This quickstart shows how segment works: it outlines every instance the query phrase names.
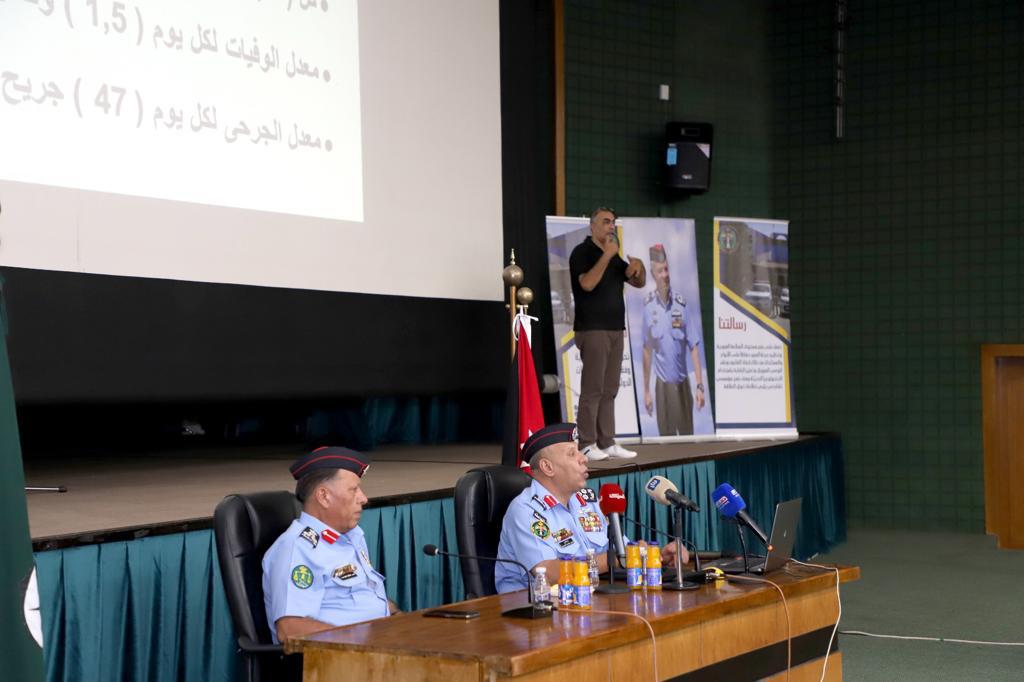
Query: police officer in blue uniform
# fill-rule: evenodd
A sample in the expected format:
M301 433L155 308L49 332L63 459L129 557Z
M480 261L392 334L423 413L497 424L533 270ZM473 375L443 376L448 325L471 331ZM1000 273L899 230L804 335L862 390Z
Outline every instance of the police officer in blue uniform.
M693 433L693 408L695 401L699 409L704 406L705 396L698 346L701 341L692 315L688 313L684 296L672 292L666 255L663 244L656 244L649 249L652 277L657 287L645 299L643 318L643 372L644 406L650 416L656 408L659 435L688 435ZM696 391L691 393L686 357L690 355L696 381ZM650 378L652 363L656 376L654 396L651 393Z
M498 558L515 560L532 569L545 565L549 576L557 580L558 560L563 557L585 558L587 549L595 549L600 572L607 572L607 523L600 511L594 491L586 486L588 460L578 449L576 424L562 423L547 426L531 435L523 445L523 460L530 464L531 484L512 501L504 517L498 550ZM528 581L522 570L513 564L497 562L495 566L495 582L497 591L501 593L528 588ZM665 550L666 560L673 561L675 546L667 546Z
M275 642L329 628L387 616L398 609L387 598L383 577L371 564L363 532L357 525L367 498L360 488L360 481L369 466L368 458L363 454L342 447L322 447L298 459L289 469L296 480L296 495L303 504L303 512L266 552L262 562L264 598L268 622Z

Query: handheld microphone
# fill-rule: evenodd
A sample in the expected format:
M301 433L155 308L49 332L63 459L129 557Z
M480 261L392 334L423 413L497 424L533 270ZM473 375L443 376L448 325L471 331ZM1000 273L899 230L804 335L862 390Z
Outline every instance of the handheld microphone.
M616 484L610 483L601 485L599 496L599 506L601 511L609 520L609 539L616 555L621 561L625 561L626 553L620 518L626 511L626 498L620 486Z
M699 512L700 508L698 504L679 491L677 487L669 480L660 476L654 476L648 482L645 487L646 494L659 503L668 506L678 506L692 512Z
M432 556L437 556L441 555L458 558L465 558L483 561L510 563L519 567L525 572L528 582L528 596L529 606L521 609L514 609L504 612L503 616L526 618L535 618L550 617L550 605L534 603L534 593L533 576L530 570L522 563L515 560L443 551L433 544L425 544L422 548L425 555Z
M736 518L741 523L749 528L770 551L771 549L768 536L749 515L745 510L746 505L744 500L731 484L722 482L713 492L711 496L712 500L722 515L728 518Z

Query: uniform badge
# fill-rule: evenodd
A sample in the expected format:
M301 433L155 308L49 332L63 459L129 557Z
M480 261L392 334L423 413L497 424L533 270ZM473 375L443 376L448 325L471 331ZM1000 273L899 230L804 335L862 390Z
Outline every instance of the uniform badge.
M537 520L531 524L531 530L534 535L543 540L548 538L550 535L550 530L546 522L541 520Z
M559 547L565 548L574 543L574 540L572 530L565 528L559 530L552 535L554 539L558 542Z
M338 539L340 537L338 533L326 527L321 533L321 537L329 544L334 544Z
M300 589L308 589L313 583L313 575L309 567L305 565L298 565L291 571L291 580L294 585Z
M343 581L351 579L357 576L358 571L355 565L351 564L348 564L334 569L332 573L332 577Z
M597 498L596 494L592 489L588 488L581 488L577 493L582 504L585 504L589 502L596 502Z
M676 293L674 298L676 303L680 304L678 305L686 306L685 298L684 298L682 294L681 294Z
M372 567L371 561L367 552L365 549L360 549L360 556L368 567Z
M318 533L311 528L306 526L300 534L300 537L306 540L311 544L313 548L317 547L319 541L319 537Z
M552 495L547 495L544 497L544 501L548 508L553 508L557 505L557 501Z
M548 509L548 505L539 497L536 494L532 496L531 501L539 507L541 511Z
M672 329L680 329L682 326L682 312L672 312Z
M594 512L588 512L588 516L594 531L599 531L603 530L603 523L601 517L598 513Z
M546 523L547 521L546 517L538 512L537 511L533 511L533 517L537 520Z
M593 524L591 519L588 515L584 514L579 517L580 524L584 531L589 533L594 531Z

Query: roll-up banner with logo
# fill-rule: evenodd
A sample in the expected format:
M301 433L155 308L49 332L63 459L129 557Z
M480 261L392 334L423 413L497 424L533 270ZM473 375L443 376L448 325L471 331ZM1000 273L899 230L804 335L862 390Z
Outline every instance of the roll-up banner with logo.
M717 433L721 436L748 436L756 438L797 436L793 399L791 367L790 293L788 277L788 221L718 217L714 221L714 266L715 412L717 419Z

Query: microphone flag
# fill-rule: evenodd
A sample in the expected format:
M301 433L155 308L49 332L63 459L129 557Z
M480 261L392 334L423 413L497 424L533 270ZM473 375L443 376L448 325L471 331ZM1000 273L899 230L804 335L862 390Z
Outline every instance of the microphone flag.
M530 341L521 321L517 318L515 322L517 333L516 349L512 362L507 393L502 458L502 464L518 467L529 473L530 468L528 463L522 461L522 448L528 437L545 426L536 371Z

